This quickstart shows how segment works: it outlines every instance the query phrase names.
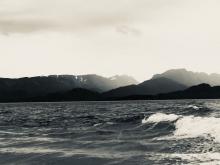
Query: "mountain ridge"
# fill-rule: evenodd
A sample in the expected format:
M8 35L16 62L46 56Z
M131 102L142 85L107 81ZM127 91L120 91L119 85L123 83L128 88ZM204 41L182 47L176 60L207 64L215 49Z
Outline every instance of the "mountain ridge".
M14 79L8 78L0 78L0 102L15 101L24 101L27 99L40 98L44 100L51 97L57 98L58 100L62 100L62 96L67 100L88 100L96 100L96 98L99 100L109 100L120 99L129 97L144 98L148 96L153 99L160 98L159 96L169 97L163 94L169 94L174 92L184 91L188 89L192 92L193 87L202 84L210 84L210 86L206 85L208 90L211 86L220 86L220 74L208 74L201 72L196 72L188 71L185 69L172 69L162 73L154 75L151 79L139 83L133 78L129 76L125 75L118 75L107 78L95 74L81 75L52 75L46 76L26 77ZM205 85L200 86L203 90ZM196 89L199 91L198 86ZM179 96L174 96L177 98Z
M137 83L138 82L134 79L130 77L120 76L116 77L116 79L112 80L110 78L106 78L95 74L92 74L88 75L52 75L46 76L26 77L14 79L6 78L0 78L0 99L24 98L29 97L43 96L50 93L63 92L71 90L75 88L83 88L96 91L98 92L102 92L110 90L118 87L123 86L129 85L129 83ZM128 83L126 83L125 79L128 79ZM124 80L120 83L121 79Z
M186 89L187 87L179 83L169 79L161 77L162 78L152 79L148 80L141 83L137 85L133 85L117 88L104 93L104 96L109 97L124 97L130 95L149 95L161 93L165 93L174 91Z
M220 85L220 74L215 73L209 74L208 74L204 72L195 72L189 71L183 68L181 69L171 69L164 72L160 74L156 74L151 78L154 79L158 78L163 77L173 80L189 87L190 86L192 86L204 83L210 84L211 86L215 86Z

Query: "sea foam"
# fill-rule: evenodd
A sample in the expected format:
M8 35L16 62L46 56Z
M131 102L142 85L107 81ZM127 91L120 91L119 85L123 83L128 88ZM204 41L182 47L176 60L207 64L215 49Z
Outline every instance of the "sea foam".
M205 137L210 136L214 138L213 140L217 142L220 142L220 118L210 117L199 117L191 116L187 116L178 120L175 124L176 129L174 132L174 137L181 138L193 138L202 136Z
M183 161L188 162L184 164L191 165L219 165L220 163L220 153L215 153L217 152L211 153L213 152L208 152L206 153L177 153L173 154L167 153L157 154L150 158L152 160L157 160L173 159L177 159L177 158L182 160Z

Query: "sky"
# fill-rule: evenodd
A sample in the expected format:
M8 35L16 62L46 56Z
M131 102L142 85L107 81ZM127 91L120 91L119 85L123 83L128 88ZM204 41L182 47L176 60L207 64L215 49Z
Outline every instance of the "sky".
M192 71L212 73L220 73L220 23L219 19L220 13L220 1L216 0L18 0L0 0L0 77L15 77L34 76L56 74L97 74L108 77L118 74L126 74L134 77L140 81L148 79L154 74L163 72L169 69L178 68L185 68Z

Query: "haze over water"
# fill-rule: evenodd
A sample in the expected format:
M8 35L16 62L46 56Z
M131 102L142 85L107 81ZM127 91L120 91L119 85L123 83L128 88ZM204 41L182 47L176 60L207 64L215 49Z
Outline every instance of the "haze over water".
M57 164L68 165L72 164L89 165L97 165L101 164L116 165L123 165L168 164L220 164L220 100L174 100L172 101L135 101L113 102L76 102L54 103L30 103L8 104L0 104L0 165L20 165Z

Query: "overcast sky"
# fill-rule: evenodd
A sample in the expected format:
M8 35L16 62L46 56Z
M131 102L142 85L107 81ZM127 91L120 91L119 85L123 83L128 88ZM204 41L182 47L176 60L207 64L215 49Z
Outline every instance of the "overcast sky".
M0 77L14 77L57 74L89 74L94 73L106 76L111 76L117 74L125 74L130 75L141 81L150 78L153 74L162 72L168 69L175 68L186 68L193 71L204 71L208 73L216 72L220 74L220 23L219 19L220 15L220 1L216 0L18 0L0 0Z

